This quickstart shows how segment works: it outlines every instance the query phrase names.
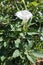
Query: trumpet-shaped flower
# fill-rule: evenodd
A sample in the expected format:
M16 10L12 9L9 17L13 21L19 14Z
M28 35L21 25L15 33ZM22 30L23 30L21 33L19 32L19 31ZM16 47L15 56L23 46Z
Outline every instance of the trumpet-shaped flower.
M19 11L14 15L21 19L25 21L26 22L28 22L29 19L32 18L32 13L27 10L21 10L23 11Z

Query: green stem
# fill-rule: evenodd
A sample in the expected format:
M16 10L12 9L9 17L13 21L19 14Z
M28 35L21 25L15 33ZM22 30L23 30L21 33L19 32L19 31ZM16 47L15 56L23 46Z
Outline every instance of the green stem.
M17 5L16 1L14 1L15 3L15 5L18 11L19 11L19 9Z
M23 3L25 7L26 10L27 8L24 0L22 0Z

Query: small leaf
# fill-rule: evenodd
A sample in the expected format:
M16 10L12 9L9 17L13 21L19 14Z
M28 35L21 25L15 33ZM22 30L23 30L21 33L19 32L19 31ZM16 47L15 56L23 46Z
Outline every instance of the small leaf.
M0 41L3 41L2 37L0 37Z
M12 31L14 31L15 30L12 24L11 27Z
M33 45L33 41L28 40L29 46L30 49Z
M20 39L16 39L18 40L15 40L15 45L18 49L20 43Z
M20 36L23 38L25 38L25 35L22 33L20 33Z
M5 43L4 41L4 47L8 46L7 45L6 41Z
M1 56L1 61L4 61L5 60L5 56Z
M31 3L35 6L37 6L38 4L40 3L38 3L34 1L34 2Z
M13 54L13 58L15 58L19 56L20 56L20 51L19 50L15 50Z
M17 31L21 31L21 28L18 28Z

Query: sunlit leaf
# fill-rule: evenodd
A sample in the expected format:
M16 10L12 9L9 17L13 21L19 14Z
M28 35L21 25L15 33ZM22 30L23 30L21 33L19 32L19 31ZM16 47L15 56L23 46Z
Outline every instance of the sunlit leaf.
M6 57L5 56L1 56L1 61L4 61Z
M4 38L0 37L0 41L3 41L3 39Z
M20 39L16 39L18 40L15 40L15 46L18 47L19 47L20 41Z
M20 55L20 51L19 50L15 50L13 53L13 58L19 57Z
M27 56L28 60L29 60L33 63L35 63L34 59L30 56L28 54Z
M31 53L36 57L41 58L43 58L43 53L37 52L34 51L34 52Z

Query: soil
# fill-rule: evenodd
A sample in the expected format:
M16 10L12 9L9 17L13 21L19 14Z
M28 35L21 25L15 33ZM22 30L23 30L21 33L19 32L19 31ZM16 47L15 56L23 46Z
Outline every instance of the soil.
M43 65L43 59L42 58L38 58L36 64L32 64L35 65Z

